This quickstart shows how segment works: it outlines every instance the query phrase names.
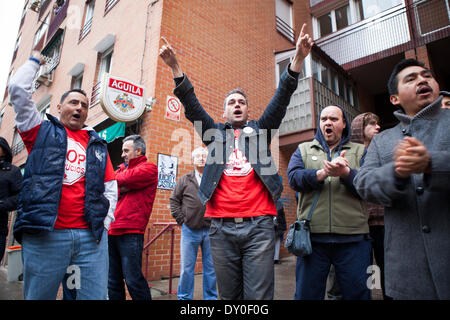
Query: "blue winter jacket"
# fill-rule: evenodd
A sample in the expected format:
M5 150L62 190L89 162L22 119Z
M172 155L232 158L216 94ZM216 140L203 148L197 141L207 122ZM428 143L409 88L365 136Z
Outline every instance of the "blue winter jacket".
M20 196L16 221L14 227L14 237L21 243L23 232L34 233L53 230L57 215L62 190L67 148L67 134L63 125L54 117L48 114L49 120L42 121L34 146L27 159L25 170L22 190ZM88 130L90 137L86 152L85 195L85 203L84 216L97 241L101 240L104 227L104 221L109 208L109 202L103 194L105 190L104 183L107 160L107 149L106 142L99 137L94 131Z

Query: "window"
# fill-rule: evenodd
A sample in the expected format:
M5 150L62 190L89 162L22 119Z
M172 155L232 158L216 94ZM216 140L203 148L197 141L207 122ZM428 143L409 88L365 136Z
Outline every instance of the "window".
M113 51L113 49L111 48L104 52L101 57L100 66L98 77L98 81L101 81L104 73L109 73L111 67L111 63Z
M40 115L43 120L48 120L47 116L45 115L49 112L50 106L50 102L49 102L43 106L39 111Z
M348 3L347 5L331 11L325 14L318 17L317 20L318 29L319 37L322 37L331 33L337 31L346 27L350 24L351 19L350 18L350 11Z
M36 46L44 36L46 31L47 31L50 20L50 14L48 14L44 21L38 29L35 35L34 41L33 43L33 47L37 47Z
M12 61L13 59L13 62L16 57L17 53L21 40L21 34L20 34L17 39L15 45L13 56Z
M2 111L0 113L0 128L1 126L1 125L3 118L6 107L3 107Z
M86 3L85 16L83 26L81 29L80 34L79 40L83 39L90 31L91 30L94 12L95 4L95 0L92 0Z
M349 103L354 106L357 102L356 93L351 83L344 78L343 76L338 74L338 73L332 66L316 57L312 56L312 63L311 68L313 78L314 78L336 94L341 97Z
M347 5L335 10L336 24L336 30L339 30L348 26L349 24L349 14L350 14L348 5Z
M101 85L101 81L103 80L103 75L110 72L113 51L113 46L109 49L100 54L100 65L97 76L97 81L94 86L92 90L91 97L91 107L98 103L99 101L99 97Z
M43 53L48 59L47 61L48 65L48 71L49 73L58 66L60 59L61 50L63 41L64 33L65 32L61 32L44 48Z
M419 32L422 35L428 34L442 29L447 28L450 23L450 11L449 0L444 1L438 0L431 0L429 1L418 1L415 7L416 19L418 23Z
M107 0L105 6L105 14L111 10L119 0Z
M403 0L356 0L357 6L362 20L372 17L381 12L396 6L403 3Z
M294 41L293 18L292 20L292 4L285 0L275 0L276 18L276 27L279 32L286 37L291 41Z
M82 85L83 77L83 73L81 73L78 75L73 77L72 80L72 89L81 89Z
M321 16L317 19L318 21L319 37L322 37L333 32L332 23L331 13L327 13L327 14Z
M14 129L13 140L11 149L13 156L14 156L20 153L25 147L25 146L19 134L16 125Z
M276 86L278 86L282 73L283 73L291 62L294 56L294 51L290 52L285 52L277 55L275 59L276 67ZM305 77L305 65L307 61L308 57L307 57L304 62L299 76L299 80Z

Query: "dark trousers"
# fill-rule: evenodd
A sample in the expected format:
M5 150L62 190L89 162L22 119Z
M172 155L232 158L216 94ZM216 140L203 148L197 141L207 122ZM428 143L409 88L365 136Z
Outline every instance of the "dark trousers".
M109 245L109 266L108 289L108 296L110 300L126 300L124 279L130 296L134 300L151 300L151 293L147 282L142 273L142 258L144 235L136 233L127 234L108 237Z
M2 261L4 254L6 245L6 241L7 235L0 234L0 262Z
M225 222L220 219L212 219L209 237L211 250L220 298L223 300L269 300L273 299L274 291L274 250L275 236L274 225L272 216L253 217L251 221L245 221L241 223Z
M374 253L376 263L380 269L380 273L382 292L384 300L393 299L385 295L385 288L384 265L384 226L370 226L369 229L371 238L373 239L372 241L373 255ZM371 254L371 264L373 264L373 257Z
M371 247L370 240L361 240L363 241L348 243L312 243L312 254L303 258L297 257L296 274L296 290L294 298L297 300L323 300L325 296L326 283L331 264L335 266L336 275L343 299L358 300L370 300L370 291L367 285L368 274L367 269L370 264L370 259Z

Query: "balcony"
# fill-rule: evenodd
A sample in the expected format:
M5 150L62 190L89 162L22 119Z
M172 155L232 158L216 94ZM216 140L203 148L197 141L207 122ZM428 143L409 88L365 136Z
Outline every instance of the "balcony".
M411 38L409 33L408 20L405 7L399 6L381 13L368 19L364 20L317 40L316 44L340 65L344 65L348 63L377 53L406 43L410 42Z
M406 51L446 37L450 37L450 29L448 0L416 0L411 6L400 5L380 13L372 17L359 22L317 40L316 44L346 70Z
M301 132L313 131L317 126L316 120L324 107L337 104L343 108L350 123L360 112L357 108L353 106L342 97L335 93L326 86L312 77L299 79L298 87L292 96L285 115L279 129L280 139L280 146L285 145L289 139L282 139L287 136ZM301 142L296 139L296 143Z
M52 37L58 29L62 22L63 22L67 15L67 8L68 10L70 0L66 0L65 2L59 9L56 13L49 25L47 33L47 39L51 39Z

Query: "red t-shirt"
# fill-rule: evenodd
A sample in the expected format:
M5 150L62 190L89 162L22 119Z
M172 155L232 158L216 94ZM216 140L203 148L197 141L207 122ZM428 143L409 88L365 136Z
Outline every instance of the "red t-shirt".
M268 215L276 215L276 209L270 193L254 170L245 156L238 148L238 140L241 130L235 130L235 149L228 160L221 178L211 198L207 203L205 217L223 218L224 217L248 217Z
M54 227L56 229L79 228L89 228L84 216L85 184L86 158L86 150L89 139L88 130L82 130L72 131L66 128L68 145L65 166L65 172L63 180L63 184L61 197L58 209L58 215ZM39 125L25 132L20 132L23 141L29 153L30 153L34 145L40 126ZM115 179L115 174L108 154L106 170L105 171L105 182L110 181Z

